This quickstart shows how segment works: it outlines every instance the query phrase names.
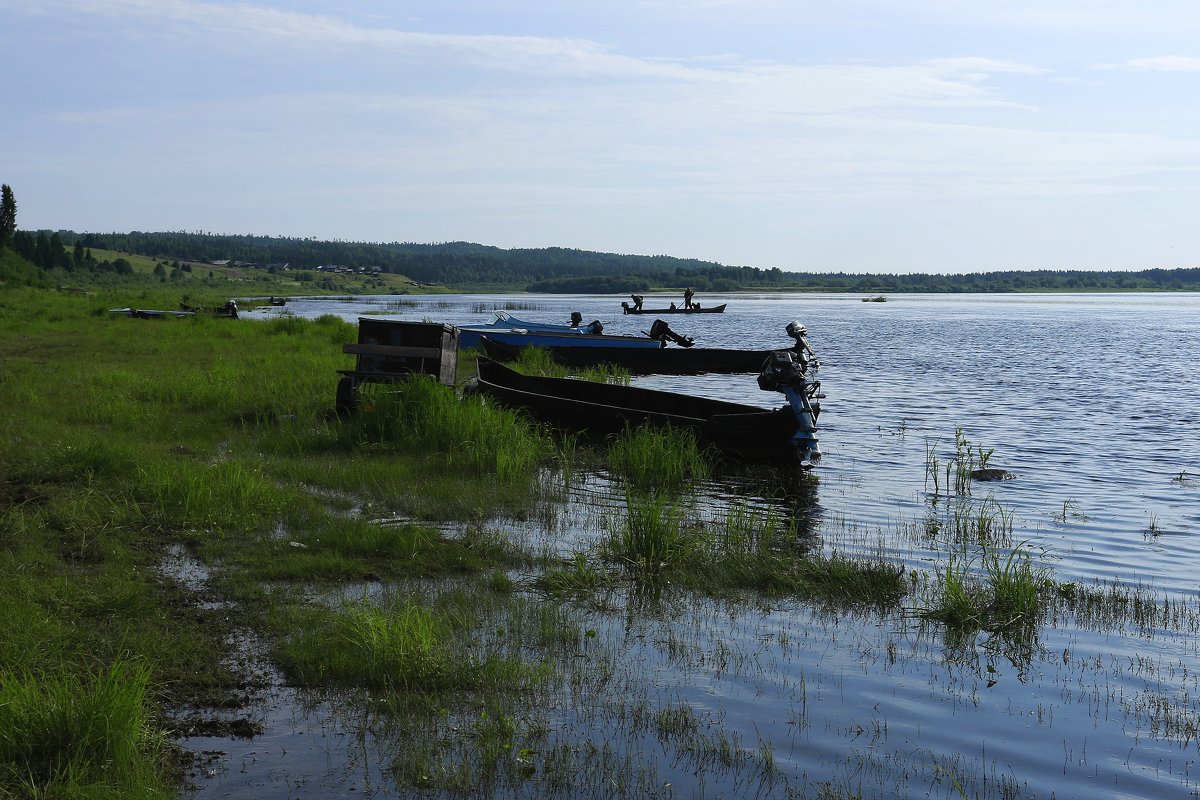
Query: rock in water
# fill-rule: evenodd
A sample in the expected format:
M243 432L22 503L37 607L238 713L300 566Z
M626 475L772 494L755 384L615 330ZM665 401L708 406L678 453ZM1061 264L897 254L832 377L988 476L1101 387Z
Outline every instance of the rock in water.
M999 468L980 468L971 471L972 478L981 481L998 481L1011 480L1017 477L1015 474Z

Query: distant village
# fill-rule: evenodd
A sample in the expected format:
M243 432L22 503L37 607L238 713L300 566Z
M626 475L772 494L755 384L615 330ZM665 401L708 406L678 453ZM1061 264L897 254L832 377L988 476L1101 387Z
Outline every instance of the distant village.
M215 266L246 269L264 269L272 272L291 271L290 263L283 263L261 264L257 262L224 259L211 261L211 264ZM340 274L352 274L374 276L381 275L384 271L381 266L353 267L341 265L319 265L315 269L320 272Z

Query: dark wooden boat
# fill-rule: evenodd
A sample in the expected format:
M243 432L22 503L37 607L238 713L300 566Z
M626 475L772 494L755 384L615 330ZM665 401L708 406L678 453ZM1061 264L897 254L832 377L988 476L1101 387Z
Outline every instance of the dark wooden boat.
M713 373L719 374L758 373L774 351L688 347L639 348L594 346L584 347L563 344L547 346L553 360L562 365L576 367L592 367L604 364L611 364L637 374L665 374L676 375ZM499 361L512 361L518 357L521 347L486 336L481 339L486 356Z
M727 304L723 303L719 305L707 307L702 307L695 305L691 308L679 306L674 306L666 308L651 308L643 307L639 308L631 305L627 302L621 302L625 314L687 314L710 313L724 313Z
M521 374L489 358L480 357L477 362L479 391L505 406L524 409L538 419L557 426L601 437L641 425L668 426L692 430L701 442L714 446L722 455L736 461L790 463L810 466L819 456L815 434L816 411L803 399L804 410L797 414L792 405L771 409L678 393L568 378L537 377Z
M194 316L196 312L190 311L177 311L130 308L126 308L110 309L110 313L121 314L136 318L145 319L156 319L176 317L183 317Z

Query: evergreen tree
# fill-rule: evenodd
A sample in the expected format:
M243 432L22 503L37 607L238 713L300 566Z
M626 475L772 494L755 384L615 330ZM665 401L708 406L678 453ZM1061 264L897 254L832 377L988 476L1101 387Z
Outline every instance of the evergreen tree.
M13 192L9 184L3 184L0 188L0 249L5 248L16 229L16 214L17 208Z

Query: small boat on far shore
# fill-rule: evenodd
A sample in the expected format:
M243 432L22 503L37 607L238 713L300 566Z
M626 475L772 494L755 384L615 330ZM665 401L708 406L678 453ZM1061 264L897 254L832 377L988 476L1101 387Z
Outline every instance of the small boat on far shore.
M724 303L715 306L703 307L698 304L694 304L690 307L672 305L666 308L649 308L636 306L625 301L621 303L624 314L688 314L711 313L723 313L728 305Z

